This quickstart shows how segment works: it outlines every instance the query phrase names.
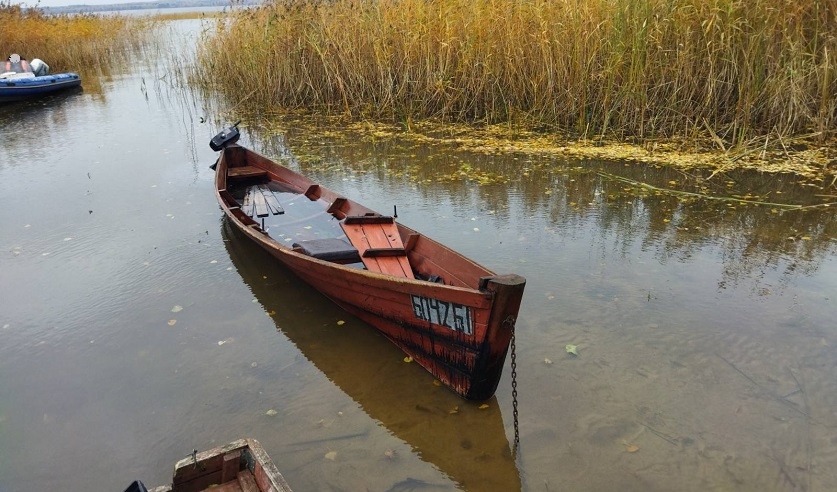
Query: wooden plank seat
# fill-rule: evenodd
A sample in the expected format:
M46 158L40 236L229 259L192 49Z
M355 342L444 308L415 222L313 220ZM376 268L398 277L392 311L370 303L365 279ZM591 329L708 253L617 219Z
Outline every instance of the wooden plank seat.
M393 216L365 215L363 216L347 216L341 226L352 244L358 251L364 264L368 270L400 277L415 278Z
M310 256L327 261L346 264L349 263L360 263L361 259L357 249L343 239L337 238L327 238L323 239L304 240L297 242L292 245L295 250Z
M239 167L231 167L227 169L227 175L228 179L242 179L260 177L265 177L269 174L266 170L253 166L241 166Z

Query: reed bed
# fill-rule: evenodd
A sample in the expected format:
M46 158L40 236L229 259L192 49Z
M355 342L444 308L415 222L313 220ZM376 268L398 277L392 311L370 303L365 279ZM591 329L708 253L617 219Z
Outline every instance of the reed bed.
M0 0L0 48L6 51L4 57L15 52L28 59L39 58L49 64L52 72L90 70L105 68L118 61L124 61L127 55L142 45L151 26L148 21L120 16L102 16L90 14L74 14L48 15L37 9L28 9Z
M757 136L833 135L837 104L837 0L275 0L259 8L233 13L231 19L223 19L203 38L192 82L209 91L220 91L230 101L252 107L304 108L407 123L419 118L472 123L508 122L565 130L582 137L639 138L708 136L721 147L743 144Z

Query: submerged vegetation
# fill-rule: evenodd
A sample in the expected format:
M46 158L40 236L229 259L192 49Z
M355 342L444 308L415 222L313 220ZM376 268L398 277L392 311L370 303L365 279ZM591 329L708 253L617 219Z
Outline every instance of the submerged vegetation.
M274 108L315 110L362 119L397 122L409 128L418 120L492 124L557 133L571 138L645 143L672 138L730 155L732 149L776 151L780 159L793 156L803 142L825 149L834 137L837 109L837 1L715 0L276 0L256 9L236 11L203 38L193 81L201 88L222 94L236 110ZM832 155L823 157L817 165L837 167Z
M142 45L149 26L146 21L113 15L74 14L48 15L37 9L27 9L4 0L0 0L0 46L5 52L3 58L17 52L26 59L40 58L50 65L53 72L68 70L92 70L101 69L115 62L125 60L125 55Z

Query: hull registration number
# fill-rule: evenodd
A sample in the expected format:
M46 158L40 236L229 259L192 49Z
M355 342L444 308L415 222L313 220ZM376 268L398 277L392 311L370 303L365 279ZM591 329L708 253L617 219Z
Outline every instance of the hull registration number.
M467 306L426 297L411 295L412 307L416 318L460 332L468 335L472 335L474 330L472 310Z

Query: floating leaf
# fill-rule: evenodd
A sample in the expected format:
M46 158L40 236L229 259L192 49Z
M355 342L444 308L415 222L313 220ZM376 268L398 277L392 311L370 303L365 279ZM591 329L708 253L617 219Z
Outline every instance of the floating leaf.
M336 451L331 451L327 453L326 453L324 457L329 460L333 461L336 459L337 453Z
M413 358L409 356L408 356L403 359L405 363L411 363L413 360Z
M640 449L637 445L633 444L629 444L631 445L627 445L625 450L629 453L636 453Z
M547 358L544 359L544 364L548 365L552 365L553 363L553 361L551 359Z
M171 312L175 313L179 312L183 310L183 307L179 305L175 305L171 310Z
M168 321L168 325L170 326L174 326L176 324L176 320L174 319L172 319Z
M434 386L441 387L442 383L439 381L438 380L434 380L433 383Z
M265 415L272 417L277 415L279 413L274 409L269 409L266 413Z
M454 406L449 412L449 414L457 414L459 410L459 408L458 406Z
M478 407L479 409L484 410L490 408L490 405L484 403Z
M579 348L575 345L571 344L567 344L565 347L566 352L577 356L579 355L577 349Z
M274 310L267 312L267 315L271 317L276 315L276 311Z
M338 326L341 326L345 324L345 321L343 320L338 320L337 323Z

